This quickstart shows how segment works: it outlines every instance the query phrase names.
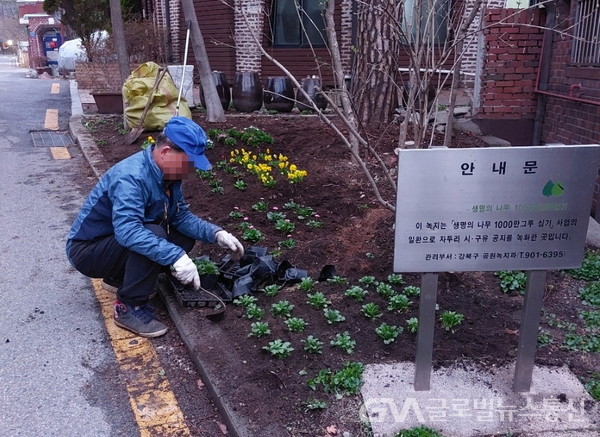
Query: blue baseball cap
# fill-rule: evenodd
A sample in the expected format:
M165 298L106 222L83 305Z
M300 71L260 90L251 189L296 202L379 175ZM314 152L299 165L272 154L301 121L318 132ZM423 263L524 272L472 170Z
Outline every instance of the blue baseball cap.
M164 135L178 147L185 151L190 161L194 164L195 168L205 171L211 170L212 166L205 155L205 151L207 140L204 130L196 123L188 118L181 116L174 116L168 121L163 130Z

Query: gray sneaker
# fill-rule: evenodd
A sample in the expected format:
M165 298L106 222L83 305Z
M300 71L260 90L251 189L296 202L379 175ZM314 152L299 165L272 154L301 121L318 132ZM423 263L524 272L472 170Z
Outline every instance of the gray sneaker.
M128 305L117 300L114 305L114 321L117 326L128 330L140 336L149 338L162 336L167 332L168 328L161 322L155 318L153 308L148 304L138 306Z

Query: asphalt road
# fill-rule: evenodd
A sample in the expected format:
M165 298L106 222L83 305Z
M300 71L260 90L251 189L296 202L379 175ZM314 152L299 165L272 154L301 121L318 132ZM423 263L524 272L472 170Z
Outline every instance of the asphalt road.
M0 392L0 436L132 436L140 434L130 407L126 389L120 381L114 355L90 281L72 269L65 256L64 243L71 223L93 181L93 176L75 147L70 147L71 159L54 160L47 146L35 147L30 131L43 130L48 108L58 109L58 130L66 132L71 112L68 81L27 78L28 70L11 66L9 56L0 56L0 222ZM59 85L57 93L51 95L51 86Z

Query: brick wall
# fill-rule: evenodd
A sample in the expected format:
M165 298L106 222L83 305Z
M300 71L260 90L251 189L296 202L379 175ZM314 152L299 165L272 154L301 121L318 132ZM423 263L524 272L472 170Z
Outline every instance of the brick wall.
M350 73L352 62L352 47L355 43L352 39L352 32L354 11L353 10L353 0L341 0L341 16L340 20L341 24L341 29L338 35L339 44L341 55L343 68L346 73Z
M246 71L261 72L261 52L259 47L252 34L254 34L256 38L260 38L264 24L265 12L263 0L235 0L234 27L234 34L236 50L236 71Z
M481 29L481 18L487 9L502 9L505 5L507 0L489 0L481 6L481 9L471 24L468 29L468 36L465 38L463 55L461 65L461 72L471 74L463 76L463 81L469 83L475 81L475 74L477 70L477 64L482 61L480 54L479 40L478 36ZM474 0L466 0L464 4L463 21L469 16L473 8Z
M484 27L492 26L483 31L484 41L484 56L481 80L482 85L480 97L481 105L477 117L489 119L533 119L535 114L537 97L533 92L535 83L542 43L542 30L538 26L543 25L540 21L540 10L496 9L490 9L484 19Z

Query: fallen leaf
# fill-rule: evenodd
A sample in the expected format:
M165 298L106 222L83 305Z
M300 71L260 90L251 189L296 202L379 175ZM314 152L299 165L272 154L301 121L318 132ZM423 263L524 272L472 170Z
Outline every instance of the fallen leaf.
M335 425L331 425L326 427L326 430L329 435L337 435L338 433L338 431Z
M201 379L198 379L197 382L197 387L200 389L204 388L205 385Z

